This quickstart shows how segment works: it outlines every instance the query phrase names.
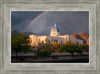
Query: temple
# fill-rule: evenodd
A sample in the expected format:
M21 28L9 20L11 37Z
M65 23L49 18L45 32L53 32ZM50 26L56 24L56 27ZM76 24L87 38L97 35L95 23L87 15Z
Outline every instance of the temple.
M64 44L66 41L70 41L76 44L83 44L83 40L77 39L73 39L73 37L67 34L65 35L60 35L59 27L58 29L55 21L54 27L51 29L50 36L46 36L48 35L41 36L33 34L29 35L30 41L31 46L39 46L37 45L42 44L49 43L56 42L60 44Z

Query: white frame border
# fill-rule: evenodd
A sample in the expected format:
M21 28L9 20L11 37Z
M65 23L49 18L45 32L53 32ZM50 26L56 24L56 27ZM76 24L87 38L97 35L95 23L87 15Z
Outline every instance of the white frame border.
M94 4L5 4L4 7L4 41L5 39L4 44L4 70L96 70L96 5ZM90 49L89 54L89 63L11 63L11 52L10 54L11 50L11 11L32 11L30 10L35 11L89 11L89 51Z

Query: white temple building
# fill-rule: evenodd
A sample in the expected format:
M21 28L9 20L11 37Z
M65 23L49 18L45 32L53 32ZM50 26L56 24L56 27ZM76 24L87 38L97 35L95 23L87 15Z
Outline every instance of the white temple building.
M31 42L31 46L37 46L42 43L45 44L45 43L49 43L56 42L60 44L64 44L66 41L70 41L76 44L83 44L83 40L77 39L73 39L73 37L69 35L60 35L60 32L56 25L56 23L55 23L53 28L51 29L50 36L45 35L43 36L34 35L34 34L29 35L30 40Z

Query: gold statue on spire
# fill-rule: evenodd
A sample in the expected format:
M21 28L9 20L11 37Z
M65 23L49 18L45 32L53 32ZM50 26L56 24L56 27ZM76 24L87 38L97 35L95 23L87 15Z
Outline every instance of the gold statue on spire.
M55 21L54 27L56 27L56 23Z

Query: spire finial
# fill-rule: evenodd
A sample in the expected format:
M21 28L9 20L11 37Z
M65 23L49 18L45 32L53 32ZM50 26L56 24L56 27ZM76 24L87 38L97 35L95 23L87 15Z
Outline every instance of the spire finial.
M56 20L54 26L55 28L56 26Z

